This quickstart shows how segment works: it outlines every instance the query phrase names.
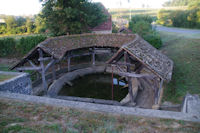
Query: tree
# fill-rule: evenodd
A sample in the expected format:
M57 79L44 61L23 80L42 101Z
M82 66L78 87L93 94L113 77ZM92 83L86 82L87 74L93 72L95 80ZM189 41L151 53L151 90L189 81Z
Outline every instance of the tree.
M96 26L104 21L105 21L106 17L105 16L103 12L102 14L102 8L97 4L92 3L87 0L46 0L48 1L44 1L42 13L42 17L46 20L47 28L55 35L74 34L85 32L87 32L89 28L95 27Z
M2 24L0 24L0 34L5 34L6 32L6 25Z
M191 0L174 0L170 1L167 1L162 5L166 7L175 6L188 6Z
M33 23L31 19L29 18L28 19L27 17L26 24L27 33L31 33L33 28Z
M16 33L15 29L17 26L17 22L15 18L16 17L10 16L8 16L5 20L7 29L7 33L10 34L15 34Z
M44 33L46 29L46 23L45 19L41 17L42 15L43 14L38 14L35 18L35 27L36 25L35 33Z

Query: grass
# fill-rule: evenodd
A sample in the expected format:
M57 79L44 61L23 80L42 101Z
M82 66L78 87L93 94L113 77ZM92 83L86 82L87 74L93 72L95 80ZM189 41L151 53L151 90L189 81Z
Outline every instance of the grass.
M185 133L189 132L194 133L198 133L200 129L199 123L172 120L168 119L164 119L148 118L124 115L118 115L93 112L88 112L81 110L66 108L48 106L40 104L36 104L24 102L5 99L0 99L0 132L4 133L11 132L28 132L35 133L40 132L47 133L52 132L56 133L57 132L76 133L83 132L81 133L100 132L124 133L131 132L139 133L143 132L147 133L158 132L178 132Z
M142 15L140 14L144 15L157 16L157 14L160 9L154 8L135 8L133 9L132 7L131 12L131 14L134 15ZM109 11L112 16L113 19L114 17L114 19L119 17L127 19L129 18L130 10L129 8L112 8L114 9L109 9ZM184 7L166 7L162 9L173 10L184 10L188 8L186 7L182 6Z
M8 64L0 64L0 71L9 71L9 67Z
M0 74L0 82L10 79L14 77L13 75L6 75L2 74L1 76Z
M166 32L160 32L160 34L164 44L163 48L161 50L170 58L174 61L174 68L172 77L172 81L168 84L166 86L163 99L164 100L170 101L176 103L181 103L182 100L184 96L188 93L194 94L198 94L200 95L200 65L200 38L199 34L181 34Z

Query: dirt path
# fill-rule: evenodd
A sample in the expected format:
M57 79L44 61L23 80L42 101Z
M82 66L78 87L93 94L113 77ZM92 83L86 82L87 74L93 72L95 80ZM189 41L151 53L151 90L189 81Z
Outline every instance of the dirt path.
M168 27L157 25L156 26L156 30L159 31L171 32L175 33L190 34L200 34L200 30L196 29L188 29L180 28Z

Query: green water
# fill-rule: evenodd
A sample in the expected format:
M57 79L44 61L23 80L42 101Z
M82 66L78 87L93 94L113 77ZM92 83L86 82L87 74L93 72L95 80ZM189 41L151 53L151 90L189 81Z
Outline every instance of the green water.
M81 97L94 98L99 99L112 100L112 79L111 74L91 74L93 75L88 75L81 78L77 79L72 82L73 84L73 86L71 87L67 85L64 86L59 93L59 95L66 96L72 96ZM123 82L120 82L121 85L118 85L118 81L117 83L119 77L118 76L114 76L114 89L113 94L114 92L114 96L113 100L119 101L123 99L127 94L128 93L128 89L126 88L122 88L124 84Z

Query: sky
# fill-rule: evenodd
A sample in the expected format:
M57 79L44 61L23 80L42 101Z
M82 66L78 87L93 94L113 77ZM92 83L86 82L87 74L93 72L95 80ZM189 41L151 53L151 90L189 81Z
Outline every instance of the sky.
M0 0L0 14L13 15L19 16L20 15L33 15L39 13L42 7L40 2L38 1L40 0ZM128 3L128 0L91 0L94 2L102 2L105 6L107 8L141 8L143 4L146 7L156 8L160 8L165 1L168 1L166 0L130 0L130 3Z

